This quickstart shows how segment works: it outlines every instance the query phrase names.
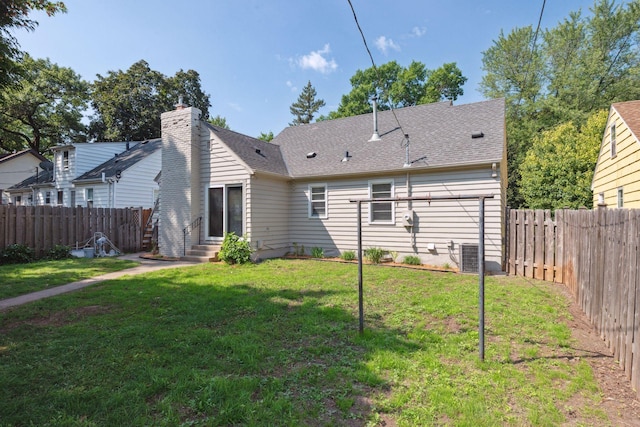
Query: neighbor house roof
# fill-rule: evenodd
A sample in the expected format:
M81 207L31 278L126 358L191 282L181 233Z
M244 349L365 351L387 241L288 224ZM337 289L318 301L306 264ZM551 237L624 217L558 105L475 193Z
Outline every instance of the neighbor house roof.
M640 100L633 100L635 101L621 102L612 104L612 107L617 111L621 118L622 118L637 140L640 138Z
M269 173L288 176L288 171L279 147L271 143L267 142L207 123L207 127L248 166L254 171Z
M447 102L434 103L377 112L379 141L369 141L373 134L373 114L368 114L289 127L284 130L271 142L281 147L282 155L291 176L295 178L345 175L351 174L385 172L409 169L404 167L406 160L406 139L404 135L408 133L410 169L449 167L497 162L503 159L505 136L505 103L503 99L454 106ZM473 133L482 134L482 137L471 138Z
M0 163L6 162L24 155L30 154L32 155L41 161L47 161L47 159L35 150L31 149L27 149L14 153L6 153L0 154Z
M97 181L102 179L102 173L107 178L114 177L118 171L122 172L136 164L151 154L162 149L162 141L160 138L141 142L134 145L129 149L116 155L105 162L75 179L71 182L78 183L84 181Z
M39 186L53 186L53 169L49 170L44 170L27 178L24 180L8 188L7 191L11 192L14 191L30 190L31 188Z

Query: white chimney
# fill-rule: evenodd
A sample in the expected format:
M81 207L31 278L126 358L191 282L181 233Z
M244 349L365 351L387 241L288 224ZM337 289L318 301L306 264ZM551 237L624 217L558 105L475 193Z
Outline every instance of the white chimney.
M378 132L377 113L377 98L375 95L372 99L373 107L373 120L374 132L372 136L368 142L372 142L379 141L381 140L380 136Z

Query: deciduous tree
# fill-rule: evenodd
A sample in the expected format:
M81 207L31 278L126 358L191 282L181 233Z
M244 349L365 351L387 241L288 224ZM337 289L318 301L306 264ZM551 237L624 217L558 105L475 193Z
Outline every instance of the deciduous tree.
M181 96L185 104L199 108L202 112L203 119L208 119L210 103L209 95L204 93L201 88L199 74L193 70L179 71L172 77L168 77L157 71L152 70L146 61L142 60L135 63L126 71L111 71L105 76L98 75L92 89L92 105L96 114L90 125L90 133L93 138L106 141L117 141L142 140L161 136L160 117L162 112L172 110Z
M76 142L86 138L86 130L81 120L89 99L89 85L77 74L69 68L62 67L43 59L34 59L26 54L21 63L21 78L17 84L6 88L0 93L0 144L3 149L9 151L30 148L42 153L50 147L58 143Z
M20 50L19 43L11 31L19 28L33 31L37 25L37 22L29 18L30 12L34 10L43 10L50 16L60 12L66 12L66 8L63 2L57 1L35 0L2 0L0 3L0 89L15 81L19 78L20 67L17 63L23 53Z
M583 206L591 206L592 202L591 182L607 117L607 109L592 114L582 128L578 128L573 122L566 122L542 133L535 138L521 165L521 192L526 206L533 209L556 209L565 207L576 208Z
M448 99L454 100L463 93L462 85L468 80L462 74L455 63L446 64L435 70L427 70L423 63L414 60L407 68L400 66L395 60L376 67L371 67L365 70L358 70L351 79L352 89L348 94L343 95L337 110L329 113L324 119L331 119L368 113L372 111L370 101L375 95L379 100L379 109L399 108L433 102Z

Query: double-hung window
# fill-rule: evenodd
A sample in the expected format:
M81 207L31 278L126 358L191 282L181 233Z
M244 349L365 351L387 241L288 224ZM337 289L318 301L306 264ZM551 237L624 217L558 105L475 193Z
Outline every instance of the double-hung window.
M372 201L369 205L369 223L394 224L394 202L390 201ZM371 199L386 199L394 197L393 181L387 180L381 181L369 181L369 193Z
M327 200L327 188L326 184L311 184L308 189L309 195L309 199L308 214L309 218L323 218L323 219L328 217Z

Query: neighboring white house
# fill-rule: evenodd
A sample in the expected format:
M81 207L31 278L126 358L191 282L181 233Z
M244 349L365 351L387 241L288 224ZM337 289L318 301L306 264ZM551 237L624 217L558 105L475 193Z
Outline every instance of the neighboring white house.
M158 184L153 180L160 171L161 143L160 138L151 141L135 142L113 142L77 143L53 147L54 161L50 170L44 170L8 189L14 204L37 205L48 204L60 206L115 207L141 206L146 208L153 207L154 197L158 192Z
M160 139L155 139L138 143L129 149L116 155L104 163L71 181L76 191L76 198L83 201L87 205L91 204L96 207L103 207L116 208L141 206L145 208L153 207L155 201L159 193L159 186L155 179L161 168L162 143Z
M502 224L506 191L506 148L504 100L493 100L456 106L447 102L417 106L291 127L284 130L270 143L211 125L201 120L199 109L182 107L162 115L162 167L160 231L159 247L162 255L179 256L183 254L183 229L202 216L202 226L187 236L187 246L200 240L210 243L220 243L225 233L246 234L255 250L254 258L277 257L305 246L307 255L313 247L322 248L326 256L336 256L345 251L357 249L357 206L353 199L475 195L494 194L495 198L485 200L485 245L487 270L499 271L502 265ZM363 248L379 247L398 254L400 259L407 255L418 255L424 263L435 265L460 265L461 247L472 248L478 243L478 200L471 200L398 201L363 203ZM411 225L405 224L404 215L410 215Z
M47 162L48 160L33 149L27 149L22 151L14 153L0 154L0 204L7 204L12 202L9 194L5 192L6 189L26 179L34 174L42 162Z

